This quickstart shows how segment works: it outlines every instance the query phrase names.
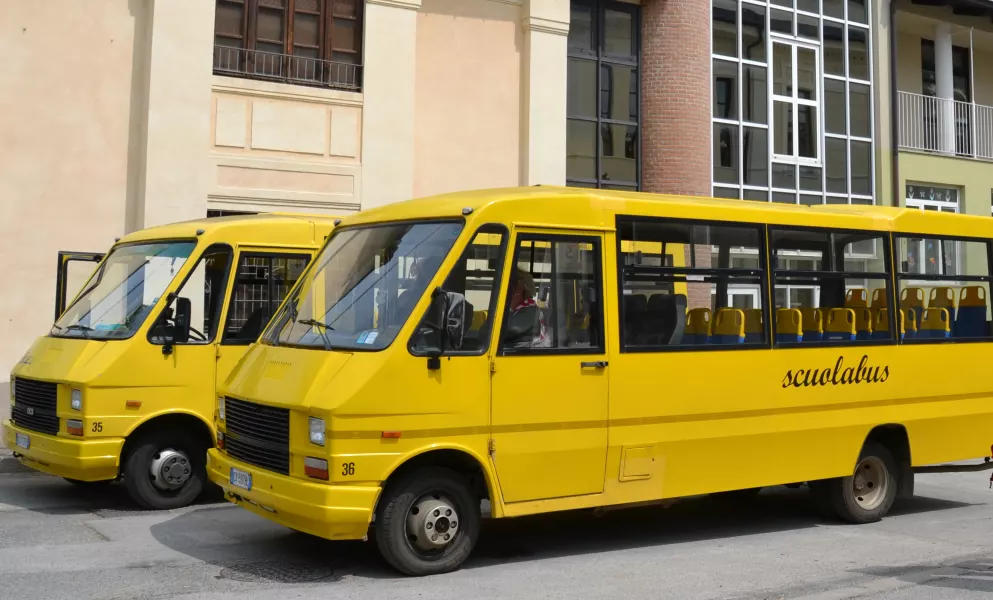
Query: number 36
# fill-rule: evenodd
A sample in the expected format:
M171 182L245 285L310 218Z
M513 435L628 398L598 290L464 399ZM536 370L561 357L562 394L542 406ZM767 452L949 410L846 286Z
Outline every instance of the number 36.
M355 471L355 467L354 463L342 463L342 476L349 476L354 475Z

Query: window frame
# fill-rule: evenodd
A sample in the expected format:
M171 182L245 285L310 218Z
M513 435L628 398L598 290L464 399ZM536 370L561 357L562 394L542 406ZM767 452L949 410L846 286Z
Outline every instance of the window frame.
M207 253L215 249L221 249L226 250L229 260L223 278L224 285L222 287L223 292L216 301L221 304L218 314L218 325L207 339L203 341L190 339L186 342L172 342L172 346L206 346L213 345L218 338L218 332L224 329L223 325L226 321L227 304L225 300L231 279L231 271L236 253L233 247L226 243L212 243L201 251L192 266L181 281L174 289L178 296L197 269L200 262ZM172 306L173 302L169 302L167 294L161 307L158 311L154 319L147 319L148 329L145 337L147 342L154 346L167 346L167 341L160 341L154 338L153 333L166 308Z
M290 251L282 252L247 249L239 252L237 256L237 267L241 267L243 259L252 258L266 258L270 260L269 266L270 274L266 279L269 292L269 303L273 304L274 290L273 280L271 275L272 269L272 259L276 258L295 259L305 259L306 263L297 281L288 288L286 296L274 304L268 319L262 326L258 335L255 339L247 341L232 339L227 335L228 326L233 310L239 269L236 268L234 277L230 282L226 289L230 288L230 297L226 297L224 320L222 328L223 333L220 344L224 346L248 346L255 342L266 330L285 299L308 270L316 255Z
M566 186L600 189L618 189L637 191L641 190L643 142L642 128L643 96L641 54L642 44L641 33L642 15L640 6L619 0L571 0L570 7L578 5L590 8L593 15L592 23L594 50L580 49L567 44L567 62L577 59L595 63L595 76L594 89L596 102L593 117L566 113L566 120L578 122L594 124L595 145L594 178L566 176ZM636 130L637 143L635 147L635 181L604 179L602 166L604 157L603 126L615 126L632 127ZM608 73L611 80L611 90L615 91L613 73L607 66L630 67L634 72L635 84L629 84L627 95L629 108L632 92L637 95L636 105L638 109L634 122L604 117L603 88L604 72ZM604 33L607 9L628 13L632 16L633 40L633 56L622 56L606 53ZM609 103L613 103L613 97L608 94ZM608 130L612 139L613 132ZM568 158L568 143L566 151Z
M490 315L490 329L485 345L478 351L453 350L444 349L441 356L482 356L488 353L493 344L494 326L497 315L497 310L501 303L499 298L503 292L504 269L507 263L507 251L511 235L509 228L504 223L492 222L482 224L473 231L464 247L460 251L456 260L456 264L461 261L467 249L472 246L473 241L480 233L499 233L502 237L499 249L499 259L494 280L494 289L487 309ZM432 353L416 349L414 345L417 331L426 316L423 314L408 339L407 346L408 353L412 356L420 358L427 357ZM442 281L442 286L451 274L453 270L449 269ZM501 329L503 323L501 319Z
M769 116L770 162L785 164L823 168L822 122L823 118L823 70L821 62L822 49L819 44L770 32L769 40L770 48L768 66L770 75L767 79L769 104ZM775 44L787 46L791 51L791 69L792 79L789 85L792 91L791 97L775 93ZM798 55L800 48L814 52L815 76L815 100L804 99L799 97L799 62ZM789 103L791 120L786 126L791 132L791 141L793 155L775 153L776 126L775 121L775 107L777 102ZM811 107L816 111L812 122L813 130L813 147L816 153L816 157L804 157L799 154L799 106ZM796 191L801 191L798 186Z
M608 351L606 332L604 299L605 279L605 262L603 254L605 249L605 236L593 232L555 233L525 230L514 232L512 254L508 253L509 258L508 265L516 266L516 255L522 241L541 241L554 243L589 243L594 246L593 259L593 267L598 301L595 323L599 329L598 344L587 348L505 348L502 343L504 329L510 309L509 270L501 285L501 293L504 297L501 306L499 333L496 342L496 356L504 357L527 356L554 356L605 355ZM553 259L551 275L557 276Z
M769 292L770 273L768 255L767 223L739 221L689 219L619 214L615 218L616 236L616 257L618 301L618 351L623 354L674 352L687 352L767 349L772 347L773 338L771 331ZM647 222L677 223L689 227L697 226L753 228L757 230L759 243L757 256L759 260L759 269L676 267L645 267L661 274L678 272L704 275L710 274L735 273L745 276L749 274L759 277L761 308L763 315L763 333L765 340L760 343L688 345L668 345L636 347L627 345L624 332L625 312L623 299L625 286L622 244L625 241L620 233L623 222Z
M909 274L905 275L898 272L894 272L894 290L899 302L900 282L911 284L948 282L954 284L952 287L960 287L965 283L988 283L988 291L993 291L993 239L927 233L893 232L893 248L898 249L899 238L931 239L945 241L980 243L986 245L987 275L959 275L951 276L945 275ZM985 337L957 338L953 335L947 338L924 338L920 337L906 338L900 343L909 345L928 344L971 343L993 343L993 333ZM989 295L987 295L987 310L993 310ZM914 284L906 287L920 287ZM950 323L951 328L955 323ZM899 267L897 263L893 266Z
M893 248L894 241L892 232L873 230L767 224L768 248L770 263L769 291L774 304L777 284L776 274L783 274L787 277L804 277L841 280L850 279L883 279L886 283L888 307L899 306ZM836 256L820 258L822 265L822 270L782 270L770 268L775 251L772 241L773 230L823 233L862 234L878 239L883 242L883 261L889 272L880 273L842 270L836 271L826 271L823 267L828 258L838 259ZM888 313L890 338L885 340L875 339L846 341L830 340L791 342L779 342L773 334L773 348L778 349L832 347L856 347L898 345L900 341L896 331L896 321L895 310ZM809 287L816 284L799 283L798 285ZM843 267L845 258L843 254L840 258ZM832 255L835 251L833 246L829 248ZM788 287L791 283L783 283L783 287Z

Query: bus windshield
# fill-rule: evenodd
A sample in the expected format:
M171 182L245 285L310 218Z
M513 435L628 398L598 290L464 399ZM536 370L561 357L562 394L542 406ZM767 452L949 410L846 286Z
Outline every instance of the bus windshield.
M194 241L177 241L122 245L112 251L86 285L76 301L55 323L51 332L51 336L94 339L125 339L131 337L144 322L152 308L190 256L195 246Z
M335 233L323 250L303 283L295 289L263 337L263 343L329 349L380 350L389 346L421 297L463 228L463 222L411 222L344 229Z

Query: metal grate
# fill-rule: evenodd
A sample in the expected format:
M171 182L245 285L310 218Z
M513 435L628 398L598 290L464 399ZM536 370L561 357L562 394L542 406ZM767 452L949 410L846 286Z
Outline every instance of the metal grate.
M227 46L214 46L214 74L322 87L351 91L360 91L362 66L358 65L298 56L280 54Z
M20 427L41 433L52 435L58 434L60 427L60 423L57 412L57 391L58 387L56 383L38 381L29 379L17 378L14 383L15 402L11 410L11 418L13 423Z
M229 398L225 398L225 421L226 425L225 450L232 457L250 464L285 475L289 475L289 410Z

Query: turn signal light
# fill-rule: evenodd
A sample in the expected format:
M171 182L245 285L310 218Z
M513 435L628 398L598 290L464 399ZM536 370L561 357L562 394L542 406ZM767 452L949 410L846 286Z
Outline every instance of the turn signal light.
M216 447L221 450L225 449L225 437L223 432L219 431L217 433L217 438Z
M67 433L78 436L83 436L83 424L81 420L67 420L66 423Z
M305 473L308 477L324 480L329 480L328 462L322 459L307 457L304 462L304 467Z

